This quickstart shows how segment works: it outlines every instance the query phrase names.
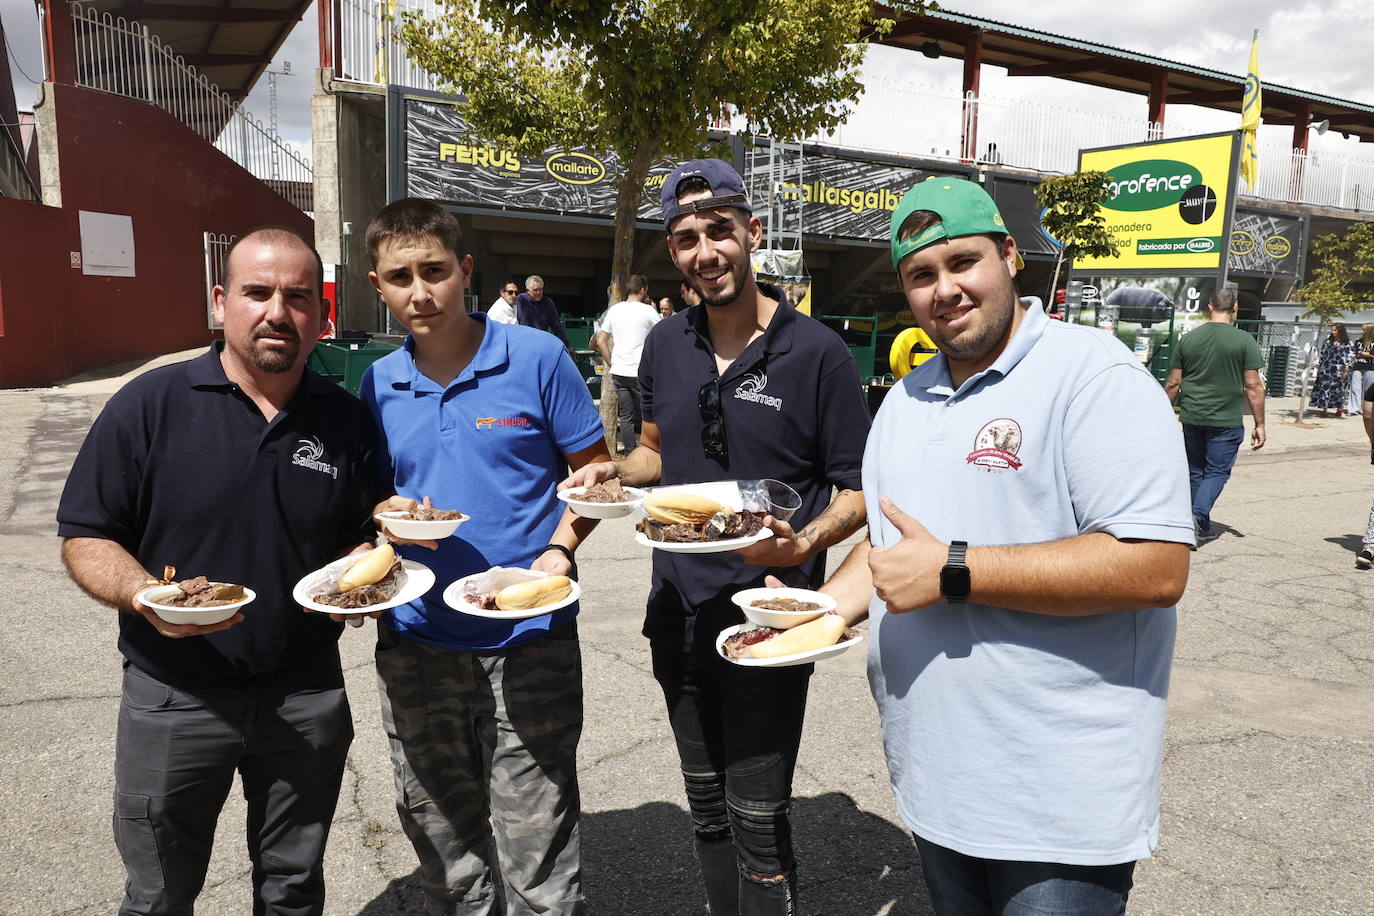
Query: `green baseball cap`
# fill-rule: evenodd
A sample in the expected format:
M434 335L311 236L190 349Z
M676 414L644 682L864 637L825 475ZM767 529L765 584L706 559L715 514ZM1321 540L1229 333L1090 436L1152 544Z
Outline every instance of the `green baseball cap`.
M940 176L933 176L907 190L892 215L890 226L891 256L894 270L905 256L942 240L972 235L988 234L1006 236L1009 232L995 202L980 185L967 180ZM914 236L899 241L898 235L903 223L916 211L930 211L938 214L942 220ZM1019 269L1025 266L1018 249L1016 265Z

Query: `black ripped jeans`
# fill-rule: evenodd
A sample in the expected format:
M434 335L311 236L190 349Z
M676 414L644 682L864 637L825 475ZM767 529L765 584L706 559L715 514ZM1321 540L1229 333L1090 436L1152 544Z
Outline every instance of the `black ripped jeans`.
M789 817L792 781L802 730L811 665L782 668L744 668L722 660L710 645L688 654L673 646L654 644L652 650L654 674L663 690L681 762L694 827L696 852L702 869L712 916L790 916L796 912L797 877Z

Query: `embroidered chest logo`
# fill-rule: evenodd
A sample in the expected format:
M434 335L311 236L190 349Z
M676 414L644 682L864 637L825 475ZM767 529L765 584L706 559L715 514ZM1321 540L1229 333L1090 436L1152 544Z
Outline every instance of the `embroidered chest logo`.
M761 368L749 372L744 375L734 391L734 398L763 405L780 412L783 404L782 398L769 395L762 393L768 382L767 374Z
M975 436L974 449L966 457L966 462L989 472L998 472L1008 469L1018 469L1023 465L1017 456L1023 440L1021 428L1016 421L1008 418L999 418L986 423Z
M298 440L299 444L291 459L293 465L320 472L325 474L336 480L338 476L338 467L320 460L325 448L317 437Z
M531 422L528 418L520 417L477 417L475 421L475 428L480 430L504 427L524 427L529 426Z

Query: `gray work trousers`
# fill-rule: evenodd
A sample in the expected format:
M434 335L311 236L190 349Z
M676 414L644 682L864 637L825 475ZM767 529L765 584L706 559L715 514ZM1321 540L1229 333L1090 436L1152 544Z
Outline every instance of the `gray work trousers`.
M575 621L534 642L493 652L458 652L427 645L380 626L376 653L383 725L390 743L400 822L418 854L426 914L477 916L583 913L578 832L580 800L576 775L576 748L581 733L583 710L580 651Z
M343 683L302 685L288 676L265 679L250 686L219 689L181 689L167 684L126 663L117 732L114 836L128 875L120 914L191 914L208 869L217 819L238 771L247 803L247 847L252 864L253 914L316 916L324 911L325 884L322 860L354 728Z

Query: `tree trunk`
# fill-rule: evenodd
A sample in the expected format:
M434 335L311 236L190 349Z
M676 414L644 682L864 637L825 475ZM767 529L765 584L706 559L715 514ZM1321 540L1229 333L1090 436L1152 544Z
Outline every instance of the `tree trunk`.
M1050 310L1052 309L1056 300L1058 288L1058 279L1061 267L1064 260L1064 251L1061 247L1056 258L1049 295ZM1066 297L1064 313L1065 321L1068 317L1067 312L1068 308L1067 297Z

